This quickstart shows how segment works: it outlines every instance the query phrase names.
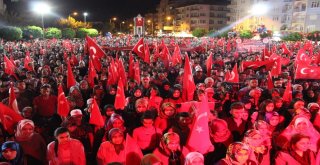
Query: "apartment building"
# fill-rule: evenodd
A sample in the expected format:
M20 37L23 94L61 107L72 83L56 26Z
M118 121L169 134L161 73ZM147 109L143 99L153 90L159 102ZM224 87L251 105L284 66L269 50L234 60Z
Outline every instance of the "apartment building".
M230 0L231 2L228 8L230 11L228 14L229 20L228 24L232 24L236 22L239 22L236 27L237 30L247 29L254 30L261 25L266 25L267 29L275 31L286 30L308 32L316 30L320 30L320 21L316 21L320 19L320 0ZM254 5L263 3L268 10L266 14L260 15L256 15L250 12Z

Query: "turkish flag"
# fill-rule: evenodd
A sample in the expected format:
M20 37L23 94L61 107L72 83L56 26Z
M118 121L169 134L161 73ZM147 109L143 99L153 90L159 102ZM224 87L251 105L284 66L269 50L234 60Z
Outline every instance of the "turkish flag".
M262 60L268 60L270 56L270 52L266 49L268 48L264 48L263 51L263 55Z
M186 54L185 59L184 71L183 78L183 82L182 95L182 99L185 101L189 101L193 100L193 95L196 88L196 86L195 86L192 72L189 60L189 58Z
M291 55L291 53L287 47L287 46L284 42L281 46L282 50L283 50L283 54L286 54Z
M122 79L120 78L118 82L117 90L116 94L115 101L114 105L115 109L119 109L124 110L126 101L125 96L124 87Z
M28 71L32 71L33 69L33 67L28 64L31 64L32 62L32 60L30 56L30 52L28 51L27 50L26 55L24 61L24 68L28 70Z
M58 89L58 96L57 100L58 98L57 113L62 117L67 117L70 111L70 106L68 101L62 88L62 86L63 85L59 84Z
M4 128L9 134L13 134L17 123L24 118L19 114L2 103L0 101L0 118Z
M142 37L136 44L133 48L132 51L136 53L141 59L144 59L145 54L144 53L144 40Z
M75 85L76 85L76 81L73 74L71 66L69 60L67 60L67 73L68 71L67 76L67 88L69 88Z
M268 89L273 89L274 88L274 84L273 84L271 72L269 70L267 78L267 85Z
M125 147L126 163L124 164L136 165L140 165L143 155L141 150L136 141L127 133L125 143Z
M134 77L134 59L132 54L130 51L129 56L129 67L128 72L129 76L128 74L129 78L133 79Z
M276 58L278 59L274 60L274 62L273 66L271 70L271 75L273 76L277 76L281 74L281 58Z
M292 101L292 87L291 80L288 80L286 88L283 95L283 101L289 103Z
M134 65L134 78L136 81L139 86L140 84L140 70L139 61L137 61Z
M245 61L241 62L241 71L243 71L247 68L251 68L256 69L262 66L266 65L266 67L271 69L271 68L273 65L273 61Z
M170 67L169 66L169 62L170 64L171 58L170 53L168 48L164 43L163 41L162 47L163 45L162 50L160 54L162 60L166 68Z
M144 49L144 54L145 54L144 58L144 62L145 62L149 64L150 64L150 52L148 44L145 44Z
M9 75L14 75L15 73L14 74L15 69L15 65L8 59L6 55L4 55L4 66L5 64L4 69L5 73Z
M227 74L225 77L226 81L225 79L226 82L235 83L239 83L239 75L237 67L237 62L234 66L233 70L231 71L228 77L227 78Z
M207 73L207 77L210 77L211 75L212 64L213 62L212 55L213 57L212 53L213 52L211 52L207 59L206 64Z
M127 83L125 82L127 82L126 79L127 81L126 75L127 75L125 71L124 65L122 59L118 60L118 69L119 73L118 71L119 75L119 82L121 79L124 85L124 87L125 87Z
M172 66L176 66L177 64L181 64L182 63L181 52L179 47L178 44L176 44L174 50L174 52L172 58Z
M308 55L307 55L305 50L304 49L300 49L297 54L295 62L295 66L296 65L303 63L307 63L309 66L311 62L312 61Z
M87 46L89 50L89 54L91 57L93 61L93 63L97 71L100 72L101 70L101 64L100 60L105 54L105 53L92 39L88 36L86 36L86 38Z
M231 51L231 44L229 40L228 40L226 48L226 50L229 54Z
M89 123L100 127L104 126L105 123L100 111L99 107L95 99L93 99L93 102L90 107L91 111L89 122Z
M320 79L320 67L316 66L311 66L305 63L302 63L298 65L297 66L295 74L295 79Z
M20 113L17 101L14 90L13 83L11 82L10 84L9 95L10 93L9 98L9 107L13 109L16 113L20 114Z
M91 88L93 88L95 84L94 81L94 80L97 76L97 74L92 61L90 57L89 61L88 76L88 83Z
M212 144L210 140L209 130L208 121L208 116L210 112L209 109L208 101L206 96L202 98L202 101L199 109L197 109L196 118L194 123L193 124L186 146L192 151L196 151L202 153L200 154L205 154L209 152L214 150L214 146Z

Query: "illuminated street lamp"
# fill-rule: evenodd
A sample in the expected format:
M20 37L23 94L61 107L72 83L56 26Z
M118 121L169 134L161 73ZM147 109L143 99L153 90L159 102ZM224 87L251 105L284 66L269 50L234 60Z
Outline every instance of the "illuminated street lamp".
M110 21L111 24L113 22L111 21L116 21L118 19L115 17L111 18L110 18L109 22Z
M77 16L79 14L77 12L73 12L72 14L73 16Z
M84 23L86 23L86 18L88 15L88 13L86 12L83 13L84 19Z
M147 20L147 23L150 24L151 22L151 31L152 37L154 33L153 30L153 21L149 20Z
M44 14L46 14L50 13L51 8L50 7L47 3L41 2L37 2L39 3L35 3L33 9L36 13L41 14L42 27L43 31L43 38L44 36Z
M121 25L126 23L124 22L123 20L120 24L120 31L121 33L121 28L122 26Z
M269 9L269 6L267 4L263 3L257 3L256 5L255 3L249 11L250 15L256 18L256 20L254 24L256 24L254 28L256 29L257 28L255 27L260 25L260 21L261 17L267 13Z

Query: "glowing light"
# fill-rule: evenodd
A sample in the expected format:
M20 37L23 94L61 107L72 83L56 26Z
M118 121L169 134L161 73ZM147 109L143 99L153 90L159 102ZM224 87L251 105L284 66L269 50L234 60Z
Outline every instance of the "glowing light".
M37 2L39 3L35 3L33 6L33 9L35 12L43 15L44 14L50 13L51 8L50 7L47 3L42 2Z
M263 15L267 13L269 9L269 6L263 3L260 3L253 5L250 11L248 12L251 14L255 16L258 16Z

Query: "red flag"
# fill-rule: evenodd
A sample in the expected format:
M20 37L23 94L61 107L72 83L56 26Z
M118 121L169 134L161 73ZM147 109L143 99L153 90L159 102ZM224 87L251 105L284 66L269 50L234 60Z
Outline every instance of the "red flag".
M316 66L311 66L305 63L300 63L302 64L297 65L295 76L295 79L320 79L320 67Z
M132 53L130 51L129 56L129 69L128 70L129 78L132 78L130 79L134 78L134 61Z
M287 47L287 46L284 42L281 46L282 50L283 50L283 54L286 54L291 55L291 53Z
M67 73L68 71L67 76L67 88L69 88L75 85L76 85L76 81L73 74L71 66L69 62L69 60L67 60Z
M273 66L271 70L271 75L273 76L277 76L281 74L281 58L276 58L278 59L274 60L274 62Z
M16 97L15 95L13 83L11 81L10 86L9 95L10 93L9 98L9 107L13 109L16 113L20 114L20 113Z
M268 60L270 56L270 53L267 48L264 48L263 51L263 55L262 60Z
M115 101L114 105L115 109L119 109L124 110L126 101L125 96L124 87L122 79L120 78L118 82L117 91L115 99Z
M170 53L168 48L163 42L162 46L163 46L162 50L160 54L161 54L161 58L166 68L170 67L169 66L169 62L170 64L171 58Z
M13 134L17 123L21 120L23 119L23 117L2 103L0 101L0 118L4 128L9 134Z
M96 70L95 69L93 65L93 63L91 59L89 59L89 65L88 76L88 80L87 80L90 87L93 88L95 84L94 81L94 80L97 76Z
M144 62L148 63L149 65L150 63L150 52L148 44L145 44L144 49L145 49L144 52L145 56L144 54Z
M112 57L108 70L109 70L109 78L111 78L107 80L111 81L109 83L109 85L113 85L117 84L118 78L119 78L117 68L117 66L116 66L114 61Z
M283 101L289 103L292 101L292 89L291 80L288 80L286 88L283 95Z
M134 78L136 81L139 86L140 84L140 70L139 61L137 61L134 66Z
M70 109L70 106L68 101L62 88L62 86L63 85L59 84L58 89L58 96L57 100L58 98L57 113L62 117L67 117L69 113Z
M307 55L305 50L304 49L300 49L297 54L295 62L296 66L297 65L301 63L307 63L309 65L311 62L312 61L308 55Z
M124 85L124 87L125 87L127 83L125 82L127 82L126 79L127 81L126 77L127 73L126 75L125 69L121 58L118 62L118 67L119 65L118 69L119 67L118 71L119 69L119 81L121 79Z
M90 37L86 36L86 40L89 51L89 55L90 55L93 61L93 63L95 67L97 70L98 71L102 70L101 69L101 64L100 60L105 54L103 50L93 41Z
M199 109L197 109L197 113L195 121L191 130L190 135L188 139L187 144L186 146L190 148L191 150L192 151L196 151L205 154L209 152L214 150L214 146L212 144L210 140L209 130L208 123L208 114L210 113L209 108L208 102L206 97L202 97L202 101Z
M102 116L98 105L95 99L93 99L93 102L90 107L91 111L89 122L91 124L102 127L103 125L104 127L104 121Z
M129 46L130 46L131 39L132 39L131 35L130 34L127 38L127 40L126 45Z
M15 73L14 74L15 69L15 65L8 59L6 55L4 55L4 63L5 67L4 65L5 71L5 73L9 75L14 75Z
M136 165L140 165L143 155L141 150L136 141L128 134L127 133L125 143L125 147L126 163L124 164Z
M227 43L226 50L229 54L231 51L231 44L229 40Z
M176 44L174 50L174 52L172 58L172 66L176 66L177 64L181 64L182 62L180 49L178 45L179 44Z
M132 51L136 53L141 59L144 59L144 54L145 56L144 51L144 40L142 37L136 44L133 48Z
M189 59L189 58L186 54L185 59L184 71L183 78L183 84L182 95L182 99L185 101L189 101L193 100L193 95L196 88L194 81L190 64Z
M273 89L274 87L273 80L272 82L272 77L270 71L268 73L267 81L267 85L268 89Z
M239 83L239 75L237 67L237 62L234 66L233 70L231 71L229 76L227 80L227 76L225 76L226 80L225 79L226 82L235 83Z
M213 59L212 58L213 54L212 56L212 52L211 52L207 59L206 64L207 73L207 77L210 77L211 76L212 62Z
M28 70L28 71L32 71L33 69L33 67L28 64L31 64L32 62L32 60L30 56L30 52L28 50L26 53L26 56L24 60L24 68Z

